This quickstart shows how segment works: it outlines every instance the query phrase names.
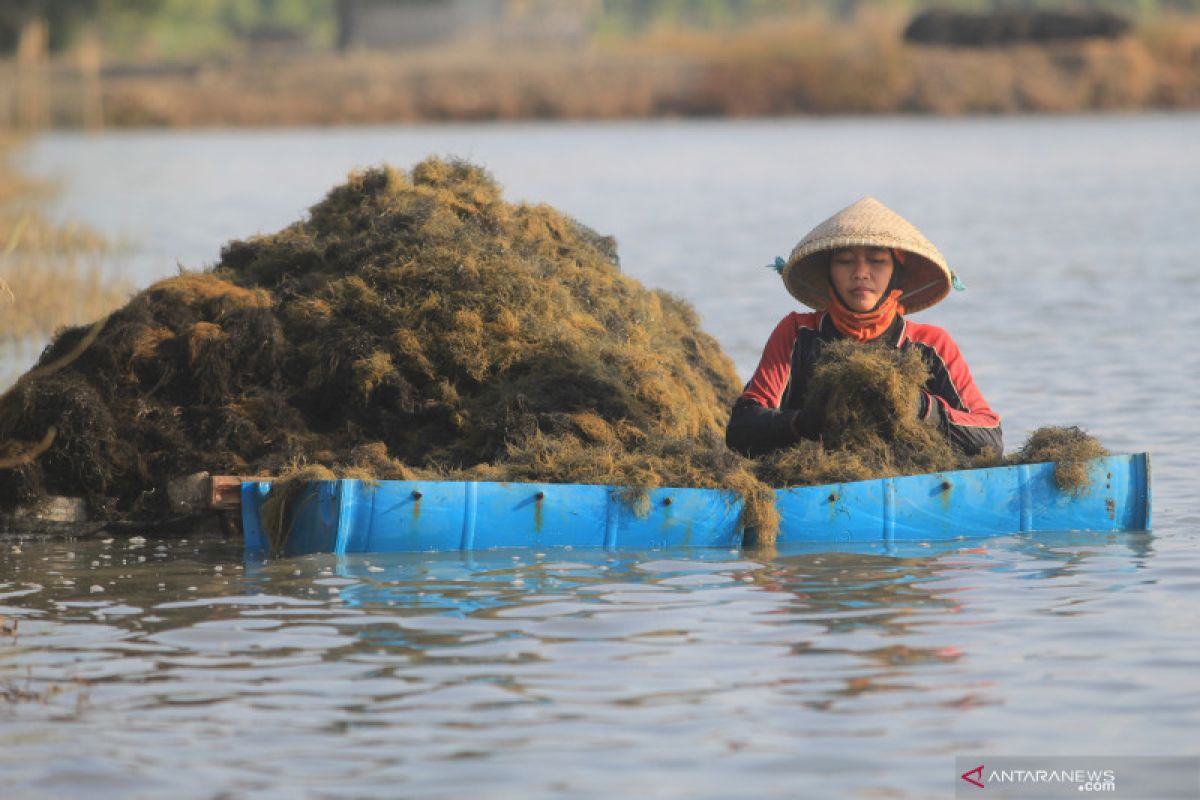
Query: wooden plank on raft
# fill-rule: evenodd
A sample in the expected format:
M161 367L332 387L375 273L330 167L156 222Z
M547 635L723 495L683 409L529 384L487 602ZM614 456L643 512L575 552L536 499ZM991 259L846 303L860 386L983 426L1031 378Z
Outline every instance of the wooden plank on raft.
M240 510L242 502L241 484L245 482L254 482L271 481L270 477L252 476L212 476L209 497L209 508L227 511Z

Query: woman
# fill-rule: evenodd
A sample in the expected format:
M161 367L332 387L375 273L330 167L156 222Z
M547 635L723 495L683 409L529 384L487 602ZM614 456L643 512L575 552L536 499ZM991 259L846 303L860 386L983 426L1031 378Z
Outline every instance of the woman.
M945 298L956 280L941 254L914 226L869 196L835 214L804 237L786 262L776 261L787 290L815 312L792 312L777 325L766 344L758 367L734 407L725 438L730 447L748 455L758 455L794 444L802 438L818 439L822 421L816 413L803 411L813 368L828 343L848 337L861 342L879 342L898 348L916 347L929 371L929 379L913 401L913 413L941 431L955 447L970 456L988 449L1002 453L1001 421L978 390L956 344L942 328L908 321L902 315L926 309Z

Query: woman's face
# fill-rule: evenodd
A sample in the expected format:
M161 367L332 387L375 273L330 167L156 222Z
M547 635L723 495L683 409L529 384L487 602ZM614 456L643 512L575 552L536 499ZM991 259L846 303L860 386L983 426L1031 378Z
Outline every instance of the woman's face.
M859 312L869 311L876 306L886 291L894 270L892 254L888 248L854 246L833 251L830 264L830 279L839 295L851 310Z

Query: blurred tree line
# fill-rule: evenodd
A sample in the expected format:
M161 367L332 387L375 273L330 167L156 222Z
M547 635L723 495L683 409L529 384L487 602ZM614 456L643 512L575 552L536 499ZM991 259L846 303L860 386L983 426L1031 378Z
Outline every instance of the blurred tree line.
M332 48L337 40L338 5L345 0L0 0L0 52L12 53L24 26L35 18L48 23L50 50L68 49L86 30L101 35L109 52L119 56L194 57L221 55L255 43L274 42L319 49ZM1166 11L1200 12L1200 0L601 0L595 29L608 35L631 36L659 26L715 28L745 23L770 15L819 11L846 20L862 9L883 9L903 15L929 6L980 11L998 8L1104 8L1132 16L1152 16Z
M48 24L50 50L68 49L88 29L101 34L110 52L125 56L200 56L224 54L243 42L261 40L290 41L310 46L328 46L335 40L336 0L0 0L0 51L11 52L19 39L21 29L32 19L40 18Z
M1148 16L1170 11L1200 12L1200 0L603 0L600 24L635 33L648 27L664 23L709 28L744 22L770 15L819 11L840 19L849 19L862 9L882 9L902 14L909 14L931 7L978 12L999 9L1104 9L1132 16Z

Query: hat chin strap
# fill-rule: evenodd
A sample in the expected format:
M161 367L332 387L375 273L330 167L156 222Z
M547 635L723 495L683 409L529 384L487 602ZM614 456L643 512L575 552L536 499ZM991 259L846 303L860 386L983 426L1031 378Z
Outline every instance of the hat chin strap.
M900 300L903 301L932 287L939 283L941 281L934 280L916 289L906 292L901 296Z

